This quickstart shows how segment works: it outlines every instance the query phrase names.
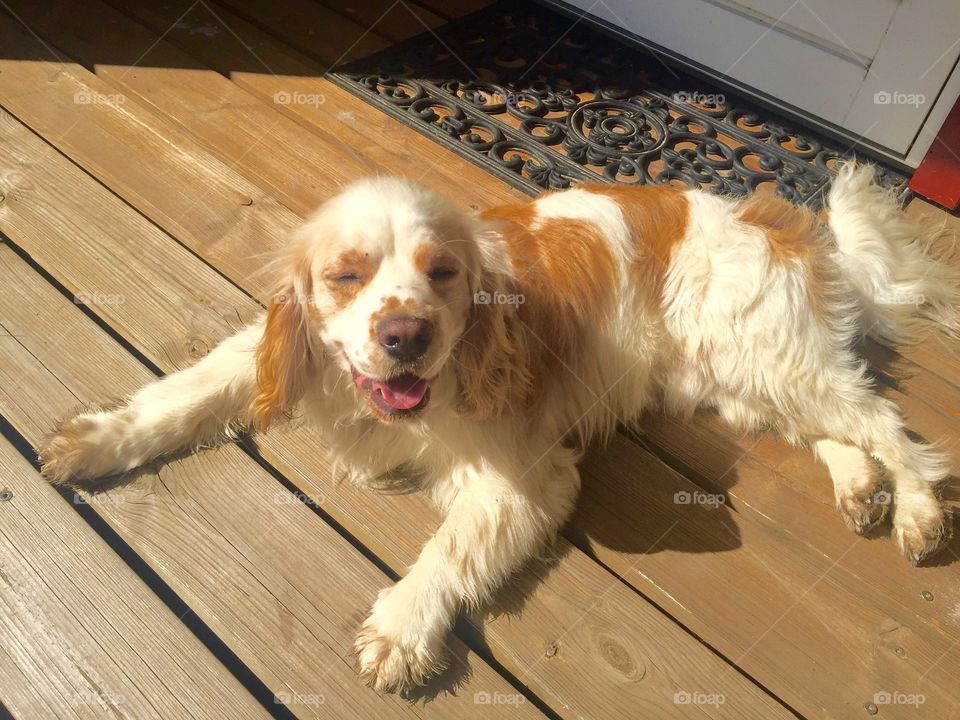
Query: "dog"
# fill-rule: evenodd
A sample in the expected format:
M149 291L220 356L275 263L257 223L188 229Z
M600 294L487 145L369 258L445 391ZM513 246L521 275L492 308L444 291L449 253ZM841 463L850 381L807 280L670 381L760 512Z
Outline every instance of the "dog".
M461 607L477 605L552 541L574 507L580 484L577 463L588 443L602 440L653 406L684 415L707 405L740 430L774 429L791 442L808 445L831 471L839 514L859 534L878 523L892 504L892 536L905 558L916 563L942 546L949 524L935 491L950 467L947 455L908 436L897 406L877 393L855 348L865 334L892 345L913 340L930 327L958 336L958 274L930 253L933 236L901 212L892 194L875 184L873 167L843 165L829 192L825 218L772 196L730 198L672 186L585 185L470 216L432 192L400 178L361 179L331 198L296 231L274 265L280 281L263 318L225 341L194 366L147 385L116 409L82 412L62 423L37 449L45 477L56 483L81 483L131 470L157 457L296 418L316 426L339 469L354 482L371 485L397 471L414 472L446 517L405 577L379 595L355 642L361 675L376 689L402 691L422 683L444 666L444 641ZM892 503L876 501L885 486L892 490Z

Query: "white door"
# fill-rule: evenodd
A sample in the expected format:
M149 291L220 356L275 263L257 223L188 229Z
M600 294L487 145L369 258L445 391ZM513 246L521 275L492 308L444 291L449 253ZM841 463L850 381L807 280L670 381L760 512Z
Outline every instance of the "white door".
M960 55L960 0L686 0L572 0L571 4L627 32L689 60L703 72L793 110L812 115L851 138L863 140L891 156L904 160L929 146L940 123L960 93L960 73L951 77Z

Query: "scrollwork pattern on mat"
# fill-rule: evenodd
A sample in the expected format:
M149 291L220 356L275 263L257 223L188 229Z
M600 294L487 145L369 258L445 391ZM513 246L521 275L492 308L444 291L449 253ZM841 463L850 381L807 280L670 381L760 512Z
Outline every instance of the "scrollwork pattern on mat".
M634 48L570 18L540 6L503 1L443 27L339 67L329 74L334 81L531 193L568 187L580 182L683 183L737 196L769 184L775 193L794 202L817 206L837 164L851 153L811 133L799 131L779 117L690 76L642 47ZM881 167L880 181L905 193L905 177Z

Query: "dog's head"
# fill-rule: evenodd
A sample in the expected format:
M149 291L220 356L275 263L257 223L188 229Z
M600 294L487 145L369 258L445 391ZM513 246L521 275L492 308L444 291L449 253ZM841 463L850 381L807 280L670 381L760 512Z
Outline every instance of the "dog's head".
M297 403L322 363L334 363L349 375L362 402L380 421L391 422L418 417L431 403L431 387L442 374L456 382L459 411L481 417L502 411L511 401L517 350L513 329L516 308L503 303L485 302L507 291L512 269L501 244L482 224L437 195L399 178L379 178L355 182L325 204L295 233L280 262L283 280L269 307L264 335L257 350L258 395L253 412L262 427Z

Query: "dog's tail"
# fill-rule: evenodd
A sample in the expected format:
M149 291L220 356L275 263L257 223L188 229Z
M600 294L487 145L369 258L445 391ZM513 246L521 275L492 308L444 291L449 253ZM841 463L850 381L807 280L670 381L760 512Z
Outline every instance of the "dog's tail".
M841 168L828 195L828 222L838 248L838 261L846 277L860 297L864 312L864 328L866 333L881 342L891 344L914 341L928 328L937 327L954 338L960 338L960 271L931 255L931 246L946 234L944 229L930 229L902 212L893 192L874 183L874 167L850 162Z

